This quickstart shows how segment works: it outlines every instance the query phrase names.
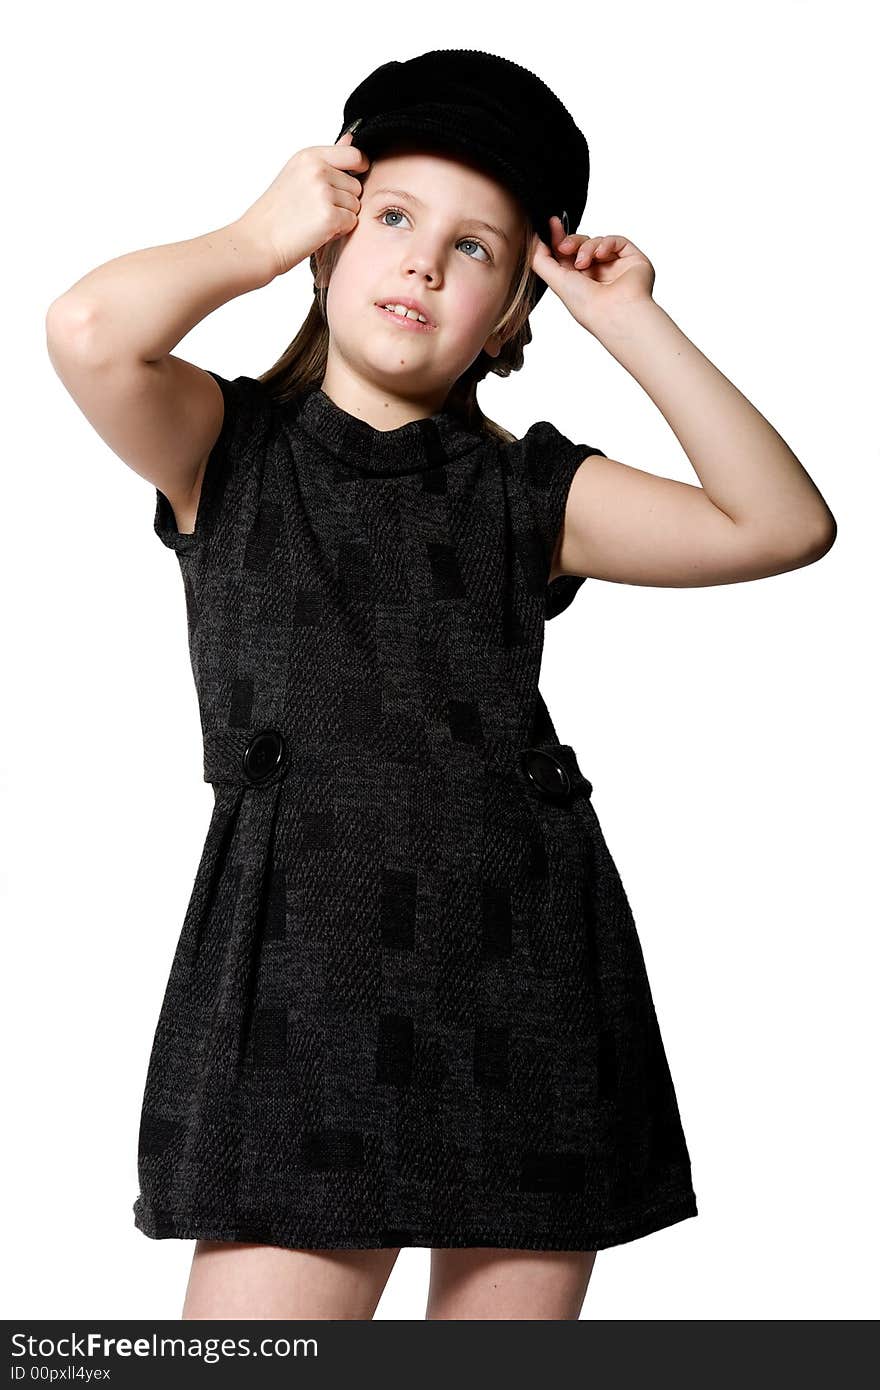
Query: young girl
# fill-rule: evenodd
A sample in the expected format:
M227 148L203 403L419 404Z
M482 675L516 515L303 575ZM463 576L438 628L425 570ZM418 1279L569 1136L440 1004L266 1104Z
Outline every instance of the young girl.
M443 50L379 68L349 97L341 139L299 151L240 219L217 233L123 257L90 273L51 308L49 347L60 377L110 446L156 487L155 531L180 561L213 812L158 1021L142 1106L135 1225L149 1237L197 1240L183 1318L371 1318L400 1247L432 1248L428 1318L578 1318L597 1249L636 1239L697 1214L689 1158L634 921L573 746L560 740L538 688L544 624L568 607L586 576L656 586L714 585L774 574L816 561L834 541L834 518L786 443L652 300L654 268L624 235L575 236L588 189L587 143L558 99L528 70L487 53ZM674 429L703 485L698 488L629 467L539 421L519 440L481 415L475 388L489 370L505 376L522 366L531 310L547 287L643 386ZM309 257L317 294L301 331L268 374L229 380L171 355L177 342L220 303L272 281Z

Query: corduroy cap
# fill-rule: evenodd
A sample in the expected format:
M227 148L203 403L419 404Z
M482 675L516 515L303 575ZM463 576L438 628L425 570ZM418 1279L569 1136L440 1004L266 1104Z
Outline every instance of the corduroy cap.
M412 138L425 148L462 154L492 175L521 201L542 239L551 246L549 218L558 214L567 233L576 231L586 204L589 176L588 143L565 106L543 81L523 66L491 53L466 49L439 49L402 61L389 61L376 69L356 87L344 104L343 124L336 138L351 130L353 143L372 161L399 140ZM538 277L535 304L548 286Z

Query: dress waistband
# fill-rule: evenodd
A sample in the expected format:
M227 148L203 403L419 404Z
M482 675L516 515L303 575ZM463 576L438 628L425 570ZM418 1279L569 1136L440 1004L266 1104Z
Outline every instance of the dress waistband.
M229 784L246 788L268 788L283 780L293 766L302 775L327 773L328 760L339 756L344 762L344 755L294 747L290 738L273 726L251 731L220 728L208 730L204 737L204 780L216 785ZM491 775L514 775L529 793L548 802L565 803L577 796L591 797L592 784L581 772L573 746L552 740L543 741L510 750L510 760L492 764L481 762L477 765Z

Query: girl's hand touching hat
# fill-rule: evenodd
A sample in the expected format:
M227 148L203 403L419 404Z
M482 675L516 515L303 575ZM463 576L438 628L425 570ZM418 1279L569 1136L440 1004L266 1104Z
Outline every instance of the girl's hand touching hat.
M348 237L358 224L363 183L371 164L366 154L354 146L351 133L347 130L334 144L305 147L291 157L266 191L237 219L238 225L249 233L255 243L263 247L276 275L285 273L332 240Z
M604 315L616 313L624 306L651 298L655 275L651 262L633 243L618 235L588 237L577 234L566 235L561 220L554 216L550 218L553 251L536 233L531 268L559 297L582 327L592 332Z

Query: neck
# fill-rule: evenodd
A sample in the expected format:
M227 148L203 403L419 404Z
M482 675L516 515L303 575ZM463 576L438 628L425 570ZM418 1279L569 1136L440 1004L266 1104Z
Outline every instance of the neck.
M380 431L388 431L441 412L449 389L429 393L405 392L398 387L388 388L354 372L345 364L328 359L320 389L342 410Z

